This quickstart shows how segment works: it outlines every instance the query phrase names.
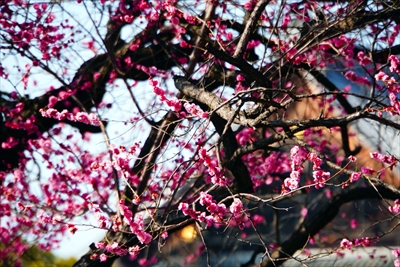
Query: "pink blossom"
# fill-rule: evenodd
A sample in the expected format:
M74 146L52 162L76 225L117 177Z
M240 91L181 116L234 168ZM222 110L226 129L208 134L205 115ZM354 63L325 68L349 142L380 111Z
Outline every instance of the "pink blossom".
M182 106L181 102L178 99L174 98L176 99L167 100L165 101L168 106L171 107L172 110L176 112L179 112L181 110Z
M166 100L165 94L164 90L159 87L155 86L154 86L153 90L156 95L158 95L160 100L162 101Z
M103 262L107 261L107 255L103 253L102 253L99 258L100 258L100 261Z
M251 0L248 1L243 5L246 10L252 10L253 8L253 4Z
M286 14L287 15L284 15L282 22L281 28L284 29L286 29L291 20L291 19L290 15Z
M400 72L399 69L399 65L400 61L399 58L394 55L390 55L389 58L388 58L391 64L390 67L390 71L393 72Z
M358 226L358 221L355 219L351 219L350 221L350 225L351 229L356 229Z
M242 209L243 209L243 205L240 199L236 198L234 198L233 202L230 207L229 209L233 215L234 213L235 217L237 215L241 215Z
M90 122L90 121L87 114L83 112L78 112L75 117L77 121L87 124L91 123Z
M342 249L346 249L350 250L352 248L353 244L352 242L347 239L343 239L340 244L340 246Z
M293 178L286 178L284 181L284 186L290 190L294 190L298 188L299 186L299 179Z
M352 173L350 177L350 182L354 182L358 180L359 180L360 176L361 178L361 173L359 172L354 172L356 173Z
M208 116L208 112L205 112L198 107L197 105L186 102L184 105L185 108L187 112L191 114L200 118L207 118Z
M113 69L110 73L108 83L110 83L110 84L114 82L114 80L118 77L118 73L114 70Z
M245 79L243 75L244 74L238 74L236 77L236 81L241 82L245 81Z
M374 172L375 171L367 167L362 166L361 169L361 171L363 174L372 175Z
M246 49L252 49L258 46L261 42L262 41L256 40L250 40L247 45ZM238 76L241 75L240 73ZM240 81L239 79L238 81Z
M395 213L395 214L400 213L400 200L398 199L397 199L394 201L394 205L393 206L389 206L388 209L390 212Z
M375 79L378 81L385 81L389 80L389 76L382 71L380 71L375 75Z
M183 14L183 18L190 24L196 24L196 17L191 15L188 13L184 12Z
M227 185L227 180L223 173L223 171L218 167L218 163L211 158L207 153L206 149L200 147L199 152L199 156L202 161L207 168L207 171L211 177L211 182L218 185L223 186Z
M94 81L98 80L101 76L101 73L99 72L95 72L93 75L93 77Z
M152 238L153 237L149 234L143 231L138 231L136 234L140 243L145 244L149 244L151 242Z
M101 249L105 248L105 242L95 242L95 244L96 248Z
M161 238L165 240L168 236L168 232L165 231L161 233L160 236Z
M396 248L392 251L393 256L397 258L400 258L400 249Z
M14 147L20 143L14 138L15 137L9 136L6 141L1 143L2 150L3 149L10 149Z
M204 192L200 192L200 201L199 199L200 204L204 206L209 206L212 202L213 204L213 201L212 196Z
M357 56L358 56L360 63L362 66L366 66L371 63L371 62L370 58L366 56L364 52L360 51L361 52L358 52Z
M69 231L73 234L78 230L75 226L74 224L67 224L67 227Z
M354 244L354 245L358 246L361 245L365 247L369 247L373 243L371 239L368 237L363 238L365 237L359 239L355 239Z
M397 159L393 156L384 155L377 152L371 152L370 155L370 157L379 161L383 163L391 164L395 164L393 163L397 162Z
M357 76L355 72L353 71L348 71L345 73L345 77L349 80L355 82L357 81Z
M189 208L189 204L187 203L186 203L183 202L179 203L178 209L180 210L185 214L183 215L187 215L189 214L188 212Z
M137 49L141 46L138 44L133 43L135 44L130 45L129 50L132 51L138 50Z
M48 102L49 100L48 107L49 108L55 107L53 106L58 102L58 98L54 96L50 96Z
M319 169L320 165L321 167L322 161L319 157L318 157L316 153L310 153L308 157L309 160L314 164L313 169L316 170L314 169Z
M175 16L174 15L171 19L171 23L174 25L178 25L179 23L179 18Z
M316 188L320 188L323 187L327 179L328 180L330 178L330 174L329 172L325 172L322 170L316 170L318 171L313 171L313 175L315 183L317 183Z
M137 245L133 246L128 248L128 251L131 256L135 256L139 254L140 251L140 247Z
M350 162L355 162L357 159L355 156L351 155L348 157L348 158Z

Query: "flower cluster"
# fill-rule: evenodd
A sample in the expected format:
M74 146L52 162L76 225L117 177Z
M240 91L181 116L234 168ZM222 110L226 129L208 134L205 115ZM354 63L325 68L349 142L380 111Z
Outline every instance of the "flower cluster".
M210 115L209 114L208 112L205 112L198 107L197 105L188 103L186 102L184 105L185 108L187 112L191 114L200 118L206 118Z
M302 152L298 146L294 146L290 151L291 165L291 172L290 177L285 179L284 181L284 185L286 189L290 190L294 190L298 188L299 187L300 179L301 174L303 170L304 169L303 164L306 159L305 155Z
M372 244L376 242L376 239L372 239L368 237L362 237L358 239L355 239L351 241L345 238L341 241L340 246L341 249L345 249L350 250L354 247L360 246L367 247L371 246Z
M304 168L303 164L307 159L313 163L313 176L316 189L323 187L325 183L330 177L330 173L324 171L320 168L322 161L317 155L317 154L312 152L308 154L301 150L298 146L294 146L290 151L291 159L291 172L290 177L284 180L284 187L283 193L289 191L295 190L299 187L300 179L301 174Z
M393 156L384 155L377 152L371 152L370 155L371 158L374 159L375 159L383 163L392 164L393 164L397 163L397 159Z
M400 250L397 248L395 248L392 252L393 256L397 258L394 261L394 266L396 267L400 267Z
M199 155L200 159L204 164L207 168L208 173L211 177L211 182L218 185L223 186L227 185L227 179L224 175L222 170L218 167L218 163L216 161L212 160L211 156L208 155L206 149L204 148L200 148L199 151Z
M399 74L400 74L400 62L399 58L394 55L390 55L388 59L389 59L390 63L390 70L391 72L395 72ZM400 23L398 26L400 27Z
M353 246L353 242L349 241L349 240L345 238L341 241L340 245L341 249L346 249L351 250L351 249Z
M78 112L74 114L65 109L61 112L60 112L53 108L43 109L43 108L39 110L42 116L48 118L53 118L61 121L63 120L67 120L76 122L80 122L85 124L89 124L93 125L98 126L100 125L100 121L98 117L93 113L87 114L83 112Z
M315 186L317 189L323 187L327 179L328 180L330 177L330 173L328 172L323 171L320 167L322 163L322 160L314 153L310 153L308 154L308 158L313 164L313 175L314 181L316 184L316 186Z
M206 208L209 214L205 212L196 211L194 208L189 208L189 204L183 202L179 204L179 208L184 214L189 216L199 221L207 224L207 226L211 226L215 223L223 223L226 212L226 208L225 204L218 204L213 200L212 196L204 192L200 193L199 203Z
M124 218L125 223L129 225L132 232L132 233L136 235L138 239L141 244L148 244L152 241L152 236L146 232L144 230L143 216L139 216L134 220L133 221L133 216L131 210L124 204L124 200L120 200L119 205L119 209L121 214Z
M112 255L124 256L128 254L129 253L132 257L136 257L139 253L141 248L137 245L130 247L127 248L123 246L118 244L117 242L113 242L112 244L107 244L104 242L96 242L95 244L96 248L100 249L104 249L109 253ZM107 261L108 256L104 253L103 253L99 255L95 254L91 255L91 259L99 257L100 261L103 262Z
M90 203L89 202L88 208L93 211L95 215L95 217L99 227L103 229L108 229L108 228L110 224L109 220L103 213L100 208L98 204Z
M159 100L166 104L169 107L174 111L179 113L182 108L182 105L180 101L176 98L171 99L167 99L165 95L166 93L162 88L158 87L158 81L154 80L151 80L150 83L151 86L153 86L153 91L159 98Z
M353 71L347 71L344 75L347 79L353 82L364 85L369 85L372 83L367 79L369 78L364 77L360 77Z
M243 204L241 200L235 197L228 210L224 203L217 204L215 200L213 200L212 196L205 192L200 192L199 203L206 208L207 213L206 211L201 212L189 207L189 204L185 203L180 203L178 208L185 214L200 222L206 223L208 227L214 224L224 224L228 221L224 218L230 213L229 225L232 226L237 225L240 229L244 229L245 224L248 220L243 208ZM259 218L259 216L254 216L255 223L259 223L263 221L263 218Z
M243 210L243 204L241 200L237 198L234 198L232 203L229 209L232 214L232 218L231 223L234 222L235 222L236 226L237 224L241 230L243 230L245 226L245 222L247 221L247 217Z
M364 67L370 64L371 63L371 59L367 56L365 54L363 51L359 51L357 54L358 60L359 58L360 65L364 66Z
M354 182L359 180L362 174L363 173L357 172L355 172L351 174L350 177L350 182Z

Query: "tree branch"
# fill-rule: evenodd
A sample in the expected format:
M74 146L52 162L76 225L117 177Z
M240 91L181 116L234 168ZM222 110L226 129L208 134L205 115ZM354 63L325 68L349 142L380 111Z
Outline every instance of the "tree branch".
M392 200L398 199L400 196L400 191L381 185L376 185L375 188L371 186L365 188L357 187L346 191L331 198L327 204L315 215L307 218L301 226L278 248L271 254L271 259L267 259L261 263L260 267L271 267L280 265L289 258L288 255L293 255L298 250L304 247L307 243L310 237L315 235L337 216L341 206L347 203L354 201L366 199L381 199L381 197Z

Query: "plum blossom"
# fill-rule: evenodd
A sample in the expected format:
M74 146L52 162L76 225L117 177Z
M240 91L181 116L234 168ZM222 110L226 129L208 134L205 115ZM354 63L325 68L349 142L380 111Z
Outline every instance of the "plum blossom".
M229 209L233 215L237 216L238 214L240 217L243 207L243 205L239 198L234 198L233 202L230 207Z
M151 242L152 238L153 237L149 234L143 231L138 231L136 234L138 239L141 244L149 244Z
M189 204L185 203L179 203L178 209L182 211L185 215L189 216L198 221L206 223L208 227L215 223L219 223L223 222L223 217L225 216L227 209L224 203L217 204L215 200L212 199L212 196L202 191L200 194L199 202L201 205L206 207L207 212L203 212L197 211L193 208L189 208Z
M66 119L67 120L79 122L93 125L98 126L100 125L100 121L98 117L94 114L93 113L89 114L87 114L83 112L79 112L76 114L74 114L65 109L64 110L60 112L55 109L52 108L44 109L43 108L39 110L42 116L48 118L53 118L61 121L62 120Z
M103 262L107 261L107 255L103 253L102 253L99 258L100 258L100 261Z
M330 177L330 173L328 172L324 172L323 170L319 169L320 170L313 171L313 174L314 182L318 184L315 186L317 189L323 187L327 179L328 180Z
M362 66L366 66L371 63L371 59L365 55L366 54L362 51L358 52L357 56L358 56L360 63Z
M9 136L6 141L1 143L1 148L4 149L10 149L14 147L20 143L14 138L15 137Z
M302 166L303 162L307 159L303 152L302 152L298 146L295 146L291 148L290 152L291 164L291 168L292 170L290 176L284 180L284 186L286 189L293 190L297 189L299 186L300 181L300 177L304 167Z
M73 234L78 230L75 226L74 224L67 224L67 227L69 231Z
M390 212L395 213L395 214L400 213L400 200L398 199L397 199L394 201L394 205L393 206L389 206L388 209Z
M117 255L122 256L126 255L128 252L128 250L119 245L117 242L113 242L112 244L107 244L105 248L109 253Z
M350 182L354 182L358 180L359 180L360 176L361 178L361 173L359 172L355 172L351 174L350 177Z
M140 247L137 245L133 246L128 248L128 251L131 256L135 256L139 254L140 251Z
M373 240L372 240L368 237L363 237L359 239L356 239L354 240L354 244L357 246L361 245L365 247L369 247L370 246L374 243Z
M374 77L377 81L384 81L384 82L389 80L389 76L385 73L383 71L379 71Z
M200 118L206 118L210 115L208 114L210 113L202 111L197 105L188 103L186 102L184 105L185 108L187 112L191 114Z
M133 216L132 212L129 208L129 207L125 205L125 202L122 198L119 203L119 209L121 214L124 218L125 223L129 225L130 226L130 230L136 235L140 243L145 244L147 244L151 242L152 238L152 236L146 232L144 230L143 217L141 216L136 216L135 220L133 220Z
M216 161L212 160L211 156L209 156L206 149L204 148L200 148L199 151L199 156L202 161L207 168L208 173L211 177L211 182L218 185L223 186L227 185L227 179L224 175L222 170L218 167L218 163Z
M346 249L350 250L352 248L353 244L352 242L347 239L343 239L340 244L341 249Z
M105 242L95 242L95 244L96 248L101 249L105 248L106 245Z
M285 188L288 188L290 190L294 190L298 188L299 186L299 179L291 177L284 179L284 184Z
M400 249L396 248L392 251L393 256L397 258L400 258Z
M350 225L351 229L356 229L358 226L358 221L355 219L351 219L350 221Z
M320 167L322 163L322 160L318 157L316 153L311 153L308 155L308 159L313 163L313 168L314 170L318 170Z
M400 62L399 58L394 55L390 55L388 59L389 59L391 64L390 66L390 70L391 72L395 72L399 73L400 72L399 68L400 64Z
M107 229L108 228L110 224L109 220L103 213L100 208L98 204L95 204L91 203L88 205L89 209L93 211L99 227L105 229Z
M58 98L54 96L50 96L48 102L49 100L48 107L49 108L53 108L56 103L58 102Z
M375 159L383 163L392 164L396 163L397 161L397 159L393 156L384 155L377 152L371 152L370 155L371 158L374 159Z

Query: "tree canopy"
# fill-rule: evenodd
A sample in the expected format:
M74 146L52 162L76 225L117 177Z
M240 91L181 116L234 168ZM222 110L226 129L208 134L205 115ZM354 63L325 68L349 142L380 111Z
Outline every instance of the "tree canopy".
M253 256L241 266L278 266L289 259L305 262L322 256L306 252L308 247L319 246L327 249L327 254L338 253L358 247L384 244L394 246L391 237L398 235L400 210L399 147L398 142L400 105L399 64L400 5L398 1L269 1L107 0L93 1L44 1L0 0L0 31L1 51L0 74L0 219L0 258L5 266L18 266L20 257L33 246L47 252L58 246L64 236L78 231L81 226L104 229L104 240L92 244L74 266L111 266L116 259L128 256L142 266L169 261L168 255L184 255L183 265L203 256L210 266L213 249L233 253L243 247ZM400 251L392 246L396 266L400 266ZM344 232L339 223L354 230ZM178 249L185 246L188 252Z

